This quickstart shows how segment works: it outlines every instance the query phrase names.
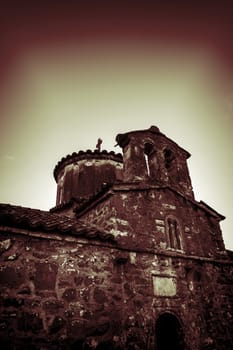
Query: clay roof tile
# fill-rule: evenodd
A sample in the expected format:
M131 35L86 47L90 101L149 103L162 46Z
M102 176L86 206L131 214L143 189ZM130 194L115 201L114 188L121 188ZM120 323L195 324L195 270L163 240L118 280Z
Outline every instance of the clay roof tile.
M0 204L0 225L3 226L19 228L33 230L31 231L53 232L64 234L69 234L83 237L89 239L97 239L105 241L108 240L114 241L114 236L103 231L92 225L89 225L80 221L75 218L71 218L63 215L57 214L47 211L40 210L7 204Z

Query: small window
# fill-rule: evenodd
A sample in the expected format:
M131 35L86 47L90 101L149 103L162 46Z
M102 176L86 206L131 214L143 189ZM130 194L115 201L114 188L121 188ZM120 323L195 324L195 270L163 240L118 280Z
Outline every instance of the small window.
M150 155L153 150L153 145L150 143L145 143L144 149L144 153L148 156Z
M178 223L176 219L169 217L167 220L167 233L168 237L169 245L170 248L180 250L182 249L181 245L180 232L180 228Z
M174 156L173 152L169 149L165 149L164 151L164 155L165 165L166 169L170 169L172 165L173 159L174 161Z
M146 144L145 142L144 149L144 155L146 163L147 170L147 174L150 178L151 172L151 171L149 163L149 157L150 155L153 151L153 145L151 143L147 142Z

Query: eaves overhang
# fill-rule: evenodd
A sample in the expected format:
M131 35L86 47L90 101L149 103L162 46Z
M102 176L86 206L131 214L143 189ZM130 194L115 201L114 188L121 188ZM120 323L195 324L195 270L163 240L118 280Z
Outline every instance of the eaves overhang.
M30 233L40 232L44 234L52 235L53 234L70 235L87 239L94 239L102 241L110 241L114 242L114 236L111 234L93 225L88 224L74 218L58 214L56 214L46 211L7 204L0 204L0 226L3 231L14 232L15 229L26 230Z

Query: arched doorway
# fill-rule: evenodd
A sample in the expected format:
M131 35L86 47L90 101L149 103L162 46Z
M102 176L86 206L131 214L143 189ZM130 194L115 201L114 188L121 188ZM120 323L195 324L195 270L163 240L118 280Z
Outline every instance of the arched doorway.
M156 350L185 350L184 337L183 331L179 321L176 316L170 313L167 312L160 315L156 323Z

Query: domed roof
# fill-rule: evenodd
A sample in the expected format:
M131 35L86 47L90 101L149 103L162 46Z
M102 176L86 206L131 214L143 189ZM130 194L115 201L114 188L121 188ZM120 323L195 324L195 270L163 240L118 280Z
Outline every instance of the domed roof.
M55 167L53 172L55 180L57 181L58 174L60 171L62 169L67 165L77 162L81 160L96 159L105 159L112 160L118 162L123 162L122 158L123 158L121 153L116 153L113 151L108 152L107 150L102 150L104 151L95 150L93 151L89 149L85 151L80 150L78 153L74 152L70 155L68 155L60 160Z

